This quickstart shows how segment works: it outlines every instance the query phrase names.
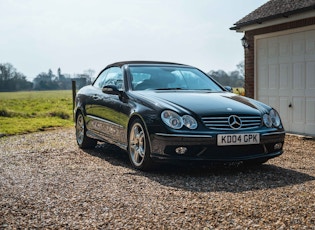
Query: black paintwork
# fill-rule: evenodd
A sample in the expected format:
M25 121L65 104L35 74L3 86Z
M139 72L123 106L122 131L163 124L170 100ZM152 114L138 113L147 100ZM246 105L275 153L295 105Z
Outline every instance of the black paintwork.
M227 161L258 159L268 159L282 154L282 148L277 151L273 150L274 143L283 143L285 134L283 127L277 128L268 128L261 124L259 128L245 131L231 130L233 131L211 130L202 123L201 117L206 116L239 115L256 115L261 116L271 110L272 108L262 103L249 98L239 96L229 92L219 85L222 91L218 92L213 92L205 90L153 90L133 91L130 80L129 66L137 65L176 66L185 67L187 66L175 63L133 61L135 62L119 62L107 66L104 70L115 66L122 69L124 82L123 89L119 90L111 85L101 89L92 85L80 89L76 97L75 114L82 111L86 122L88 136L96 139L113 143L124 149L128 147L128 126L135 117L140 118L143 122L150 138L151 157L157 160L163 160L167 159ZM216 147L216 135L227 133L248 133L260 133L261 144L257 145ZM161 112L166 109L172 110L181 115L187 114L192 116L198 121L198 129L190 130L184 127L179 130L171 129L163 123L160 117ZM174 148L180 146L189 146L190 152L185 155L178 155L174 153Z

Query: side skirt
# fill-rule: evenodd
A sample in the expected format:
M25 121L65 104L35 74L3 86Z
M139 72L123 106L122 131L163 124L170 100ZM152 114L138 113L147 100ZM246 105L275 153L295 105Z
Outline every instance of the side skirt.
M126 144L115 141L105 136L100 133L97 132L87 131L87 133L86 133L88 137L104 142L108 142L107 143L115 145L122 149L126 151L128 146Z

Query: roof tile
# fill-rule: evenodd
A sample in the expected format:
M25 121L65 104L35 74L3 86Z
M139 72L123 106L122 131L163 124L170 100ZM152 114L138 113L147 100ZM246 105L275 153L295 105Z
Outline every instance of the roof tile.
M256 23L260 23L264 21L276 18L284 17L301 12L312 10L315 10L315 0L269 0L269 1L252 12L243 18L238 21L234 24L237 27L254 24Z

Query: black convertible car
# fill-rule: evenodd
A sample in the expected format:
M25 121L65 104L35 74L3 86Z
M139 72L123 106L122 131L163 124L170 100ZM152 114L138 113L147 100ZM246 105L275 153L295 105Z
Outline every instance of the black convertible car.
M75 110L76 140L80 148L94 148L99 140L117 145L128 152L132 164L136 169L149 170L155 162L166 160L171 161L233 162L238 161L248 164L261 164L272 158L282 154L285 132L278 114L276 110L258 101L233 94L210 77L198 69L187 65L163 62L131 61L127 62L120 62L109 65L100 73L92 85L81 88L77 93Z

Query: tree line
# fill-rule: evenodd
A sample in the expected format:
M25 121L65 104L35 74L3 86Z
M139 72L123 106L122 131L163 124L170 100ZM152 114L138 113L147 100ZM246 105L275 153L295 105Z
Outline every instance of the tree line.
M50 69L46 72L42 72L35 77L32 82L27 80L27 77L23 74L19 72L14 68L12 64L8 63L0 63L0 92L26 91L31 90L66 90L72 88L72 80L76 81L77 88L80 88L91 83L92 76L94 75L95 71L91 69L84 71L84 73L71 75L62 73L59 67L56 74Z
M12 64L8 63L0 63L0 92L20 91L31 90L64 90L72 88L72 80L75 80L78 89L86 85L91 84L91 80L93 75L94 75L95 71L91 69L86 70L81 74L75 74L71 76L70 74L63 74L59 67L56 74L50 69L46 72L42 72L35 77L32 82L28 81L26 76L15 69ZM244 87L244 62L240 62L237 66L237 70L227 73L225 71L221 70L214 71L214 70L209 71L207 74L223 85L225 86L238 87Z
M39 74L34 78L33 83L33 89L36 90L62 90L71 89L72 87L72 80L76 81L76 85L78 89L84 86L92 83L91 79L94 74L94 70L89 69L83 72L85 73L81 74L76 74L72 76L68 74L62 74L60 67L59 69L58 67L57 74L56 76L50 68L47 73L43 72Z
M225 86L238 87L244 87L244 63L242 60L237 66L237 70L227 73L225 71L221 70L214 71L214 70L209 71L207 74L213 78L221 84Z
M9 63L1 64L0 62L0 91L13 91L28 90L32 89L33 85L31 82L27 81L26 77L24 74L17 72L17 70Z

